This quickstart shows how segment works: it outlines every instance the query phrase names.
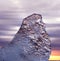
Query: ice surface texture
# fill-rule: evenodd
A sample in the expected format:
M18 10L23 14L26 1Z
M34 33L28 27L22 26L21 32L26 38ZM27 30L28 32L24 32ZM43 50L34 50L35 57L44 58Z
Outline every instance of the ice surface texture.
M23 19L22 25L21 26L19 30L10 44L9 44L3 48L0 48L0 61L48 61L50 54L51 49L50 45L50 41L47 33L45 29L45 25L42 20L42 16L39 14L35 14L35 13Z

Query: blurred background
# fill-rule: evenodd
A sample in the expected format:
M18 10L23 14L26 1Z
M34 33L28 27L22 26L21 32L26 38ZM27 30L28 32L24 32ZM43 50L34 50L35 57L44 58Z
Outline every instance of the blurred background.
M12 41L13 38L15 34L16 34L20 27L22 22L22 19L31 14L36 13L41 14L43 18L42 20L43 20L46 25L46 30L49 35L51 42L52 49L51 52L50 59L48 60L54 61L52 60L56 61L54 60L58 61L56 60L60 61L60 0L0 0L0 46L4 46L11 41Z

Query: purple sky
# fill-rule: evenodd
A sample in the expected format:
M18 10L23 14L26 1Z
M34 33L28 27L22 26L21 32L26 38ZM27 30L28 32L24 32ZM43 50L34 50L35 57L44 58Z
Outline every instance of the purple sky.
M43 16L43 20L46 24L46 29L50 37L53 50L54 49L60 49L59 46L60 48L60 0L7 0L3 1L5 0L0 0L0 44L3 44L4 46L4 43L7 44L4 42L11 41L14 36L18 30L22 22L22 19L27 16L33 13L38 13L42 15Z

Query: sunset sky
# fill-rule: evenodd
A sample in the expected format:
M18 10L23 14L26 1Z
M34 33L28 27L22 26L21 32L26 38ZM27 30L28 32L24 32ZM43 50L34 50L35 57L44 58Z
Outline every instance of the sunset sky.
M6 45L8 41L9 42L12 41L13 38L16 33L19 29L21 25L22 21L23 18L33 13L37 13L42 15L44 23L46 24L46 30L49 35L51 42L52 49L51 52L50 59L48 60L60 60L60 0L0 0L0 45Z

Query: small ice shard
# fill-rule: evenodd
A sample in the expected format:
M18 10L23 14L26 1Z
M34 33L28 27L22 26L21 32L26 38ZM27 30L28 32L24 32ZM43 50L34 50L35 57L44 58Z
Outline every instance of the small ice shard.
M50 54L51 50L50 41L47 33L45 29L44 24L42 20L42 16L39 14L35 14L35 13L23 19L22 25L21 26L19 30L16 34L11 43L6 46L5 47L0 49L0 61L48 61Z
M39 23L37 24L41 24L41 21L43 20L39 19L35 22Z

